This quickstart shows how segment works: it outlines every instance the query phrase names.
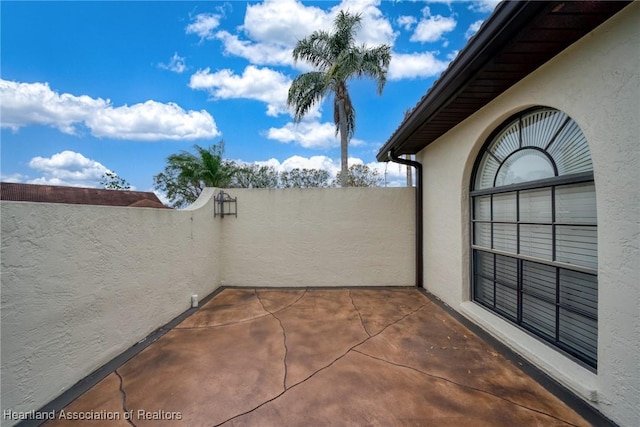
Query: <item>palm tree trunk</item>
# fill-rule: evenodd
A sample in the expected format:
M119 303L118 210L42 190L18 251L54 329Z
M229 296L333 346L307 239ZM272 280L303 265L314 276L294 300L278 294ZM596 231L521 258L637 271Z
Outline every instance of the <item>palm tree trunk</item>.
M344 98L338 100L339 127L341 143L341 175L340 184L343 188L349 186L348 167L348 136L347 123Z

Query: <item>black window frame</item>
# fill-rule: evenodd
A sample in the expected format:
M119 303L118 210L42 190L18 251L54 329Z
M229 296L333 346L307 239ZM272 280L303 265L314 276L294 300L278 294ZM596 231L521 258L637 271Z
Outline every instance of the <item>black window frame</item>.
M557 188L575 185L593 185L595 194L594 170L558 176L558 168L552 156L546 151L571 119L569 115L544 149L536 148L549 157L553 166L555 177L495 187L497 176L507 158L517 151L533 147L522 146L522 118L543 110L555 110L548 107L539 106L524 110L508 118L491 134L478 154L473 168L469 195L470 229L470 299L496 314L530 334L552 346L592 371L597 372L597 288L598 284L597 265L589 266L572 264L556 260L557 228L567 226L593 230L596 236L595 245L597 252L597 222L564 223L556 219ZM475 189L484 157L493 154L488 150L500 135L517 122L519 128L519 147L511 151L496 170L492 188ZM523 192L549 188L551 200L551 221L520 221L520 197ZM550 227L552 251L551 260L521 254L521 228L527 226ZM583 283L593 286L583 291L593 299L595 282L595 311L589 308L593 301L586 301L584 309L562 298L569 286L564 279L571 275L583 275ZM526 269L533 271L533 266L538 266L539 271L553 271L555 288L552 294L547 295L524 287L525 280L532 281L531 277L524 275ZM494 195L515 195L516 219L508 221L494 220ZM509 224L515 226L515 251L495 249L494 224ZM578 336L580 329L571 329L571 339L567 340L567 325L574 321L576 316L585 323L585 330L589 330L587 347L583 346ZM477 224L490 224L490 247L476 245ZM477 219L476 198L489 196L490 219ZM516 264L510 281L497 277L499 261L507 266L509 262ZM546 314L539 315L538 319L553 320L553 331L546 330L550 325L538 320L539 324L535 324L535 315L525 319L525 313L530 310L547 310ZM487 258L489 263L481 266L492 268L491 278L480 270L479 256ZM488 282L492 285L492 300L484 297L485 287L479 284ZM515 311L508 309L509 303L514 304ZM593 337L595 327L595 343Z

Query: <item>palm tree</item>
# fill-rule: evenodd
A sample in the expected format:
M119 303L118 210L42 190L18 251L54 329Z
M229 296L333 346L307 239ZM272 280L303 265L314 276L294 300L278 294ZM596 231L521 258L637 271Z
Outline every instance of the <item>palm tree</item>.
M220 142L207 148L195 145L196 154L185 151L168 156L164 172L154 176L154 185L155 189L165 192L168 199L172 202L173 206L179 208L194 202L205 187L227 187L235 170L233 163L223 160L224 142Z
M350 78L366 76L376 80L378 93L381 94L386 82L386 76L391 57L389 45L382 45L369 48L364 45L355 46L354 35L361 22L361 14L352 15L348 12L340 11L334 20L334 31L330 33L320 30L297 42L293 52L293 58L295 62L301 59L307 61L315 67L316 71L304 73L295 78L289 89L287 103L289 107L293 107L295 121L299 122L312 106L321 101L330 92L334 94L334 122L336 126L336 136L340 131L341 147L341 186L348 187L348 142L355 133L355 113L347 87L347 82Z

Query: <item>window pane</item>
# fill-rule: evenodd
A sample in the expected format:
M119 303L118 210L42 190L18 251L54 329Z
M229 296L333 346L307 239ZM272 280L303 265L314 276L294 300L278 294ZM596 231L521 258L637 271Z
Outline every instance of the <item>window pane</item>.
M592 171L593 167L587 141L579 127L574 121L570 121L563 129L548 150L557 165L559 175L563 175L584 172Z
M575 310L584 312L586 314L597 318L598 292L597 276L569 270L560 269L560 302L562 305Z
M560 310L559 333L559 341L584 358L594 366L597 359L597 321L561 308Z
M474 296L476 300L492 307L494 298L493 291L493 274L494 276L493 259L494 255L492 254L480 251L474 250L474 287L475 285Z
M556 187L556 221L568 223L596 223L597 218L595 188L594 183L581 184Z
M509 286L513 288L517 288L517 260L514 258L496 255L496 273L496 281L504 285Z
M480 165L474 188L477 189L481 189L490 188L494 186L495 175L500 165L498 161L487 153L486 152L480 164Z
M552 226L548 225L532 225L522 224L520 227L520 254L541 258L548 260L552 260Z
M523 261L523 292L536 297L539 299L544 299L550 302L555 302L556 298L556 268L554 267L542 264L525 261Z
M481 196L474 198L474 220L491 220L491 196Z
M486 247L487 248L491 248L491 223L474 223L474 244L480 246Z
M488 306L493 307L493 298L494 300L493 291L493 281L480 276L476 276L475 281L475 291L474 295L476 300Z
M521 191L519 197L520 221L529 222L552 222L552 216L551 193L551 188L544 188L535 190Z
M504 286L496 282L495 306L496 310L498 310L504 315L510 318L514 321L518 320L517 319L517 290L510 287Z
M597 236L596 227L590 226L557 226L556 231L556 260L559 261L586 267L597 268Z
M522 134L523 146L535 146L544 149L552 140L561 128L565 122L567 115L561 111L549 109L537 111L535 113L527 115L522 118Z
M556 316L555 305L530 295L524 294L523 297L523 303L522 324L528 328L550 339L555 340Z
M493 254L481 251L474 250L475 258L475 274L481 275L492 280L494 276Z
M556 176L553 166L545 154L540 151L531 149L525 149L515 153L505 161L498 172L496 180L496 187L506 185L548 178Z
M520 147L520 141L519 134L520 132L519 119L517 119L508 124L504 129L495 139L493 143L489 146L488 150L493 153L496 158L501 162L505 160L511 153Z
M493 221L511 221L515 222L517 219L517 215L516 194L514 191L513 193L497 194L493 196Z
M492 226L494 226L493 244L493 248L496 249L509 252L516 253L517 245L517 228L515 224L500 224L496 223Z

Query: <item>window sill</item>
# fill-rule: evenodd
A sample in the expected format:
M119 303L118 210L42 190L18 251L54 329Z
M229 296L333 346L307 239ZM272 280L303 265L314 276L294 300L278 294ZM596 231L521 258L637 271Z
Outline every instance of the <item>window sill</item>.
M535 338L473 302L468 301L460 304L458 312L501 341L517 353L573 392L585 399L594 403L598 403L597 384L597 375Z

